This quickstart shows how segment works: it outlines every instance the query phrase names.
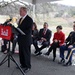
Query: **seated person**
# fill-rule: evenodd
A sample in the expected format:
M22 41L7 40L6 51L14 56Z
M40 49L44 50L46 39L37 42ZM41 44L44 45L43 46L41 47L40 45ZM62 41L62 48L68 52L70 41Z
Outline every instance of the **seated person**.
M74 23L73 28L74 31L70 32L70 33L65 42L62 47L61 45L60 48L60 57L61 59L59 63L64 63L65 62L64 55L65 50L69 51L68 52L66 58L67 60L68 58L68 57L72 49L75 48L75 25ZM68 62L63 65L67 66L72 64L72 54L71 56L68 61Z
M16 45L17 39L17 35L13 33L14 31L14 29L13 29L11 21L8 21L11 19L7 20L4 24L9 25L12 27L12 33L10 41L12 42L12 52L10 53L14 53ZM7 46L9 41L5 39L3 39L3 44L5 45L2 45L2 53L3 51L5 55L6 54L8 49Z
M7 49L7 46L8 40L4 39L3 38L3 43L1 47L1 52L4 52L4 54Z
M35 55L39 55L43 53L39 52L44 48L46 48L48 45L49 47L51 35L51 30L48 29L48 25L45 21L44 26L44 28L40 29L38 39L39 43L40 41L42 46L39 48L38 45L37 40L34 44L36 51L34 52L38 54Z
M37 43L38 37L38 30L35 22L33 23L32 32L32 40L33 46L35 43L36 41Z
M56 27L57 31L57 32L54 33L53 42L51 45L51 46L48 51L49 52L45 53L45 55L49 55L52 50L53 50L53 61L55 61L56 55L56 48L60 47L60 45L61 47L65 40L65 35L62 31L62 25L61 27L60 25Z
M5 55L7 53L8 49L8 44L9 40L3 39L3 44L1 48L3 49L1 50ZM12 42L12 49L11 53L14 54L15 49L17 40L17 37L14 33L13 36L10 41Z

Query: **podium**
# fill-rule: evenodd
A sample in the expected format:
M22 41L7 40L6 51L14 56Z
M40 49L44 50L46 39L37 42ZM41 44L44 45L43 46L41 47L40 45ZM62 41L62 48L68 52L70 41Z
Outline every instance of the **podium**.
M18 64L13 57L11 52L10 51L10 43L12 36L13 33L15 34L19 32L15 31L18 30L14 27L9 25L3 26L5 25L0 24L0 36L3 40L4 39L8 40L8 47L7 54L4 58L0 63L0 66L6 62L7 60L8 62L8 67L10 67L10 59L15 63L23 75L26 75L22 69ZM13 31L13 32L12 32L12 31Z

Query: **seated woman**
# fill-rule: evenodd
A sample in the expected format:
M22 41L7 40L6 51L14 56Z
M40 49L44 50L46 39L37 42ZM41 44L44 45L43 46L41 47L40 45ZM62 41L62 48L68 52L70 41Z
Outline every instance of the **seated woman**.
M37 41L38 37L38 31L36 23L34 21L32 29L32 42L35 48L35 42ZM35 52L36 54L36 51Z
M66 49L68 52L66 58L67 60L68 58L69 57L69 60L63 65L66 66L73 64L72 63L72 53L70 57L69 56L71 51L74 47L75 49L75 25L74 23L73 28L74 31L70 32L69 36L67 38L63 46L60 46L60 57L61 59L59 63L64 63L65 62L64 53Z
M65 35L62 31L62 25L61 27L60 25L56 27L57 30L58 31L54 33L53 42L51 45L51 46L48 51L49 52L45 53L45 55L49 55L52 50L53 50L53 61L55 61L56 55L56 48L57 48L63 45L63 44L65 40Z

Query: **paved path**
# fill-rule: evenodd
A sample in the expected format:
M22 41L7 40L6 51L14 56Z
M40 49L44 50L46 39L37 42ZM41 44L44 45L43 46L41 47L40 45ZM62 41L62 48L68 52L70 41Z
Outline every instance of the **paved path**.
M30 71L27 73L25 74L28 75L75 75L75 66L64 67L64 66L58 64L58 61L59 57L57 52L57 57L55 62L52 61L52 52L51 55L48 57L46 57L42 55L43 56L39 56L37 57L32 53L34 52L34 48L32 46L32 50L31 61L32 67ZM11 65L9 69L7 66L7 62L1 66L0 67L0 75L22 75L20 71L18 70L20 69L16 69L16 65L11 61ZM19 65L19 59L18 54L14 54L13 56L16 60L18 63ZM3 59L5 55L4 54L0 52L0 61ZM46 50L43 50L43 54L45 51Z

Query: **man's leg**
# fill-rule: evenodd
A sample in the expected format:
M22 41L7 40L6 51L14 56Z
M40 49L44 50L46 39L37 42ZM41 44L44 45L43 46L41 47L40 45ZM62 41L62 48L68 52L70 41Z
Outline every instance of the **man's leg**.
M19 44L19 58L21 66L21 67L25 68L26 66L24 64L24 59L23 50L23 46L22 48L21 44Z
M40 49L39 47L40 51L48 46L49 46L49 42L43 42L41 47Z
M23 54L24 58L23 56L24 60L23 59L24 62L24 66L27 68L31 68L31 46L27 46L23 47Z
M66 58L68 60L64 65L64 66L68 66L72 64L72 57L73 51L71 50L74 48L68 48L68 52ZM71 53L71 55L69 54ZM70 55L70 58L69 56ZM71 52L71 51L72 51L72 52Z
M68 52L66 58L67 60L68 58L70 53L72 49L73 48L68 48ZM69 59L71 62L72 58L72 53Z
M64 46L60 46L60 58L64 59L64 51L67 50L67 47L63 45Z
M42 55L41 50L47 47L48 45L49 47L49 42L43 42L41 47L39 49L39 53L36 55L41 55L41 53Z
M64 57L64 53L66 49L67 51L67 47L63 45L64 46L60 46L60 57L61 59L59 63L64 63L65 62Z

